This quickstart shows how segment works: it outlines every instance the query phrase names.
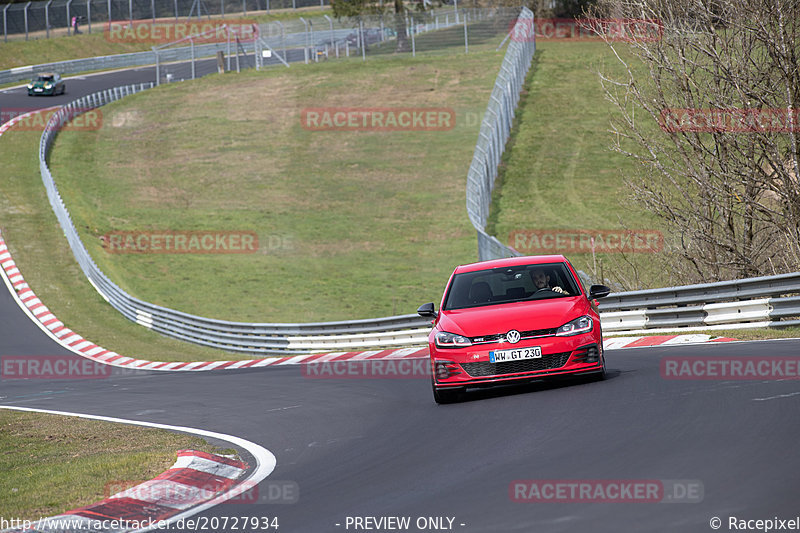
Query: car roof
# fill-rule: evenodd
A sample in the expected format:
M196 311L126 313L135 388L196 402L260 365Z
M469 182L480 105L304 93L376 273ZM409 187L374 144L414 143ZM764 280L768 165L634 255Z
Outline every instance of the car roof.
M566 258L562 255L540 255L538 256L526 256L500 259L478 262L459 266L455 269L455 273L473 272L483 270L500 267L509 267L523 265L529 265L553 263L566 263Z

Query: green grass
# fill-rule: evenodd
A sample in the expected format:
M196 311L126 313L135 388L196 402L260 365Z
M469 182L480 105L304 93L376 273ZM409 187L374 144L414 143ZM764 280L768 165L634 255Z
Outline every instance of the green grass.
M70 328L103 347L127 356L159 361L188 361L218 359L248 359L252 356L227 353L167 338L131 322L109 306L88 282L74 259L50 206L39 173L37 152L41 132L31 131L19 131L15 129L0 138L0 152L3 158L0 185L0 228L14 259L30 286L50 310Z
M0 44L0 71L16 67L76 59L151 50L154 43L124 42L120 43L110 42L104 33L105 26L101 23L93 23L92 33L88 34L86 25L81 25L82 34L69 36L63 35L65 29L49 39L45 38L44 32L39 32L31 39L27 41L16 38ZM261 12L257 14L248 13L246 17L241 14L230 14L225 18L254 20L259 24L277 20L282 21L292 20L302 17L319 17L330 12L330 8L316 8L298 10L277 10L269 14Z
M54 415L18 412L0 409L0 500L0 517L6 519L35 520L99 501L118 491L121 484L134 485L152 478L169 468L175 462L177 450L192 449L213 453L232 454L233 450L220 450L200 438L167 431Z
M634 173L636 169L631 159L610 150L612 139L609 129L610 117L615 108L605 98L595 70L602 68L615 72L616 62L605 43L544 41L537 44L535 61L525 87L510 144L506 152L493 199L489 230L503 242L513 245L512 232L530 230L567 230L582 229L619 231L624 228L662 231L659 221L630 200L623 178L624 173ZM597 282L602 277L618 283L625 289L650 288L683 283L671 279L656 262L653 254L598 254L596 264L590 254L565 252L576 268L584 270Z
M437 299L453 266L475 259L475 237L464 210L464 186L480 119L502 57L495 44L465 55L337 61L305 67L211 77L146 92L103 108L104 127L97 131L73 131L60 134L51 155L51 168L84 242L102 270L135 297L194 314L232 320L267 322L302 322L352 319L413 313L419 304ZM210 255L108 254L99 238L110 231L158 231L215 230L256 232L262 246L257 254ZM457 121L450 131L310 131L302 128L300 116L304 107L416 107L453 109Z

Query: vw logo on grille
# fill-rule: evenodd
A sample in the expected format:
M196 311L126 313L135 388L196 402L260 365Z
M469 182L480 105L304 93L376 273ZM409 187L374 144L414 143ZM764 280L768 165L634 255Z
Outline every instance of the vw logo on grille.
M518 330L510 330L506 335L506 341L512 344L515 344L520 341L521 336Z

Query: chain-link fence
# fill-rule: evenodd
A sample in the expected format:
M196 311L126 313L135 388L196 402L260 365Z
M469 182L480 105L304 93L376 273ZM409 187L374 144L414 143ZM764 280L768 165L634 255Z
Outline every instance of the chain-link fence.
M176 59L186 45L193 47L191 54L182 53L183 58L192 57L191 64L173 64L157 68L157 83L193 78L217 70L217 65L204 59L223 51L225 57L223 69L232 70L295 62L311 63L349 57L365 59L375 57L401 54L444 53L467 53L481 46L495 48L511 35L520 9L456 9L449 8L420 13L408 12L401 16L391 15L336 19L330 16L316 17L300 17L294 20L261 24L255 37L239 38L235 33L239 30L226 27L216 33L217 41L212 44L203 44L203 38L181 40L153 47L157 66Z
M483 119L467 181L467 210L469 218L477 231L479 259L484 260L521 255L516 251L504 245L495 237L487 234L485 230L488 218L492 194L501 158L512 127L516 109L523 83L530 67L535 49L535 38L533 13L524 7L509 36L510 40L506 54L491 95L488 107Z
M465 8L446 7L440 9L418 12L407 11L402 14L390 14L337 19L330 16L306 18L282 22L273 22L261 26L261 38L275 50L300 52L304 62L316 61L344 57L394 54L408 53L414 56L418 53L452 50L468 52L470 46L499 42L509 32L519 12L519 8Z
M102 32L110 21L123 21L189 18L193 17L224 16L233 14L246 16L255 12L269 12L276 9L292 9L330 5L330 0L49 0L5 5L0 8L4 42L11 38L49 38L53 36L70 34L76 31L80 33Z

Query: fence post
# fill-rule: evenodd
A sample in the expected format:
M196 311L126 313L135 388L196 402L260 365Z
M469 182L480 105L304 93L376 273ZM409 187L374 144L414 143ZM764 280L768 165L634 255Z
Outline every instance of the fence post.
M308 22L303 17L299 17L302 22L303 22L305 29L304 35L305 37L304 56L304 60L305 64L308 64Z
M50 4L51 4L53 0L48 0L46 4L45 5L45 14L46 34L46 38L49 39L50 37L50 31L49 10Z
M468 38L467 19L467 15L466 11L465 11L463 19L464 32L465 46L465 53L468 54Z
M26 42L28 39L28 9L32 2L30 1L25 5L24 11L24 15L25 37Z
M359 23L360 33L361 39L362 57L362 61L366 61L366 44L364 36L363 21L364 20L360 20Z
M156 86L160 86L160 67L159 54L156 48L157 47L152 47L154 53L155 55L156 65Z
M88 33L91 34L91 0L87 0L86 5L87 3L87 19Z
M331 34L330 35L331 47L335 46L334 45L334 35L333 22L331 18L327 15L324 15L324 19L325 17L329 22L330 30Z
M411 22L412 24L410 29L410 33L412 45L412 57L416 57L415 42L415 33L413 25L413 15L411 15Z
M10 8L11 4L7 4L3 10L3 17L4 17L3 21L4 37L4 42L8 42L7 27L7 10Z

